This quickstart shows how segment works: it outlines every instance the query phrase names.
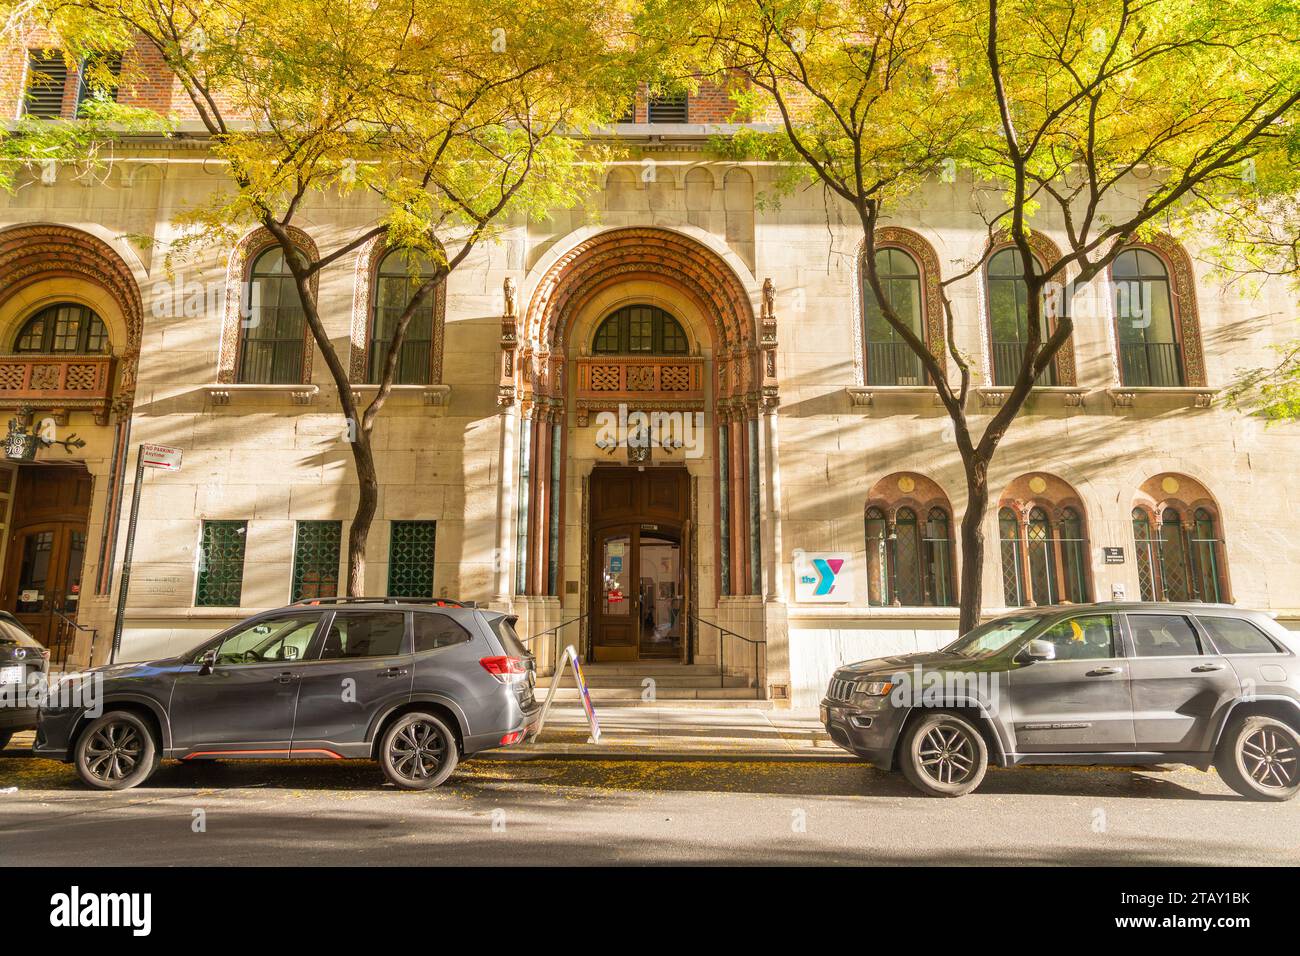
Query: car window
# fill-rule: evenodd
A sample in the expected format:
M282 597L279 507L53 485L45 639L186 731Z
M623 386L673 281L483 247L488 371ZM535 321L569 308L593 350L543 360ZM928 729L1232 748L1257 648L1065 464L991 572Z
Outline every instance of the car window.
M1040 635L1039 639L1052 643L1056 649L1056 660L1084 660L1113 658L1117 656L1114 623L1112 615L1091 615L1067 619L1059 622Z
M1265 634L1248 621L1239 618L1212 616L1197 617L1208 632L1220 653L1231 655L1238 654L1279 653L1279 648Z
M418 612L413 615L414 647L416 653L470 641L472 636L465 628L446 614L431 612Z
M241 629L225 638L217 649L216 663L223 665L252 664L275 661L302 660L320 619L318 614L262 620Z
M997 619L977 627L943 649L948 652L971 658L985 658L996 654L1015 640L1040 621L1040 617L1023 616Z
M1199 639L1189 619L1180 615L1131 614L1128 619L1137 657L1160 657L1198 655L1202 653Z
M517 657L526 657L529 653L513 627L513 619L506 616L488 617L488 622L494 633L498 638L503 648L509 655Z
M366 612L341 612L335 614L322 645L321 659L335 659L397 656L403 653L405 629L405 613L400 611L370 611Z

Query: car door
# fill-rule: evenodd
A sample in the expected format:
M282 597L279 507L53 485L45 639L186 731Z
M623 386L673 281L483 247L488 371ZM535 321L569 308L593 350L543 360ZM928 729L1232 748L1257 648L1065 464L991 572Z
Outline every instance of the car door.
M200 649L175 679L170 707L175 746L196 755L261 756L286 756L290 750L302 665L323 616L318 609L258 618ZM210 668L197 662L207 651L215 651L215 660Z
M369 750L366 737L369 726L380 713L410 698L413 664L408 614L400 609L337 609L324 629L317 658L304 666L292 747L294 755L365 756Z
M1119 622L1112 614L1082 614L1055 623L1036 638L1053 644L1056 658L1016 664L1007 672L1017 753L1109 752L1131 750L1135 741L1129 682L1129 661L1125 656Z
M1171 612L1128 612L1126 618L1134 655L1132 663L1132 689L1137 749L1147 752L1202 752L1209 749L1213 718L1221 705L1236 695L1238 680L1227 659L1216 652L1191 615Z

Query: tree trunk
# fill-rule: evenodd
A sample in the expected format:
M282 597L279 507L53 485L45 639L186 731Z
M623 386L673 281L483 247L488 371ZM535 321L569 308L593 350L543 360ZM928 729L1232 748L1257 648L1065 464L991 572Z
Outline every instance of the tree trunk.
M983 524L988 505L987 462L977 457L966 462L967 482L967 502L961 525L962 563L961 572L959 634L964 635L979 624L981 616L985 541Z
M377 509L378 489L377 475L369 430L358 427L351 445L359 483L359 496L348 538L348 563L346 595L350 597L365 596L365 586L366 551L369 533Z

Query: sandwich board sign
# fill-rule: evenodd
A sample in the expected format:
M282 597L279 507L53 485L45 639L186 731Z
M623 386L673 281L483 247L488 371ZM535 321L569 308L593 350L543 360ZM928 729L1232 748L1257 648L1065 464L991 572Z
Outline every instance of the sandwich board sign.
M578 654L573 645L567 645L553 676L552 683L537 723L532 733L532 740L536 741L542 731L550 708L567 664L572 665L580 699L591 729L590 743L600 743L600 730L588 688L581 667Z
M143 443L140 448L140 464L144 467L173 472L181 470L182 450L178 447L149 443Z

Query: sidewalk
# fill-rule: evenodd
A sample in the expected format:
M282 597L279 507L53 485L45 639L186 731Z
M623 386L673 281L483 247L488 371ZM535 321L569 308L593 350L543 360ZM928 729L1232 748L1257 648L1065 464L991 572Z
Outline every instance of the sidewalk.
M584 711L577 702L564 701L553 704L539 741L490 752L485 757L515 759L545 758L576 759L815 761L858 761L830 741L814 711L769 711L750 709L710 709L698 707L595 705L601 735L599 744L589 742L590 730Z

